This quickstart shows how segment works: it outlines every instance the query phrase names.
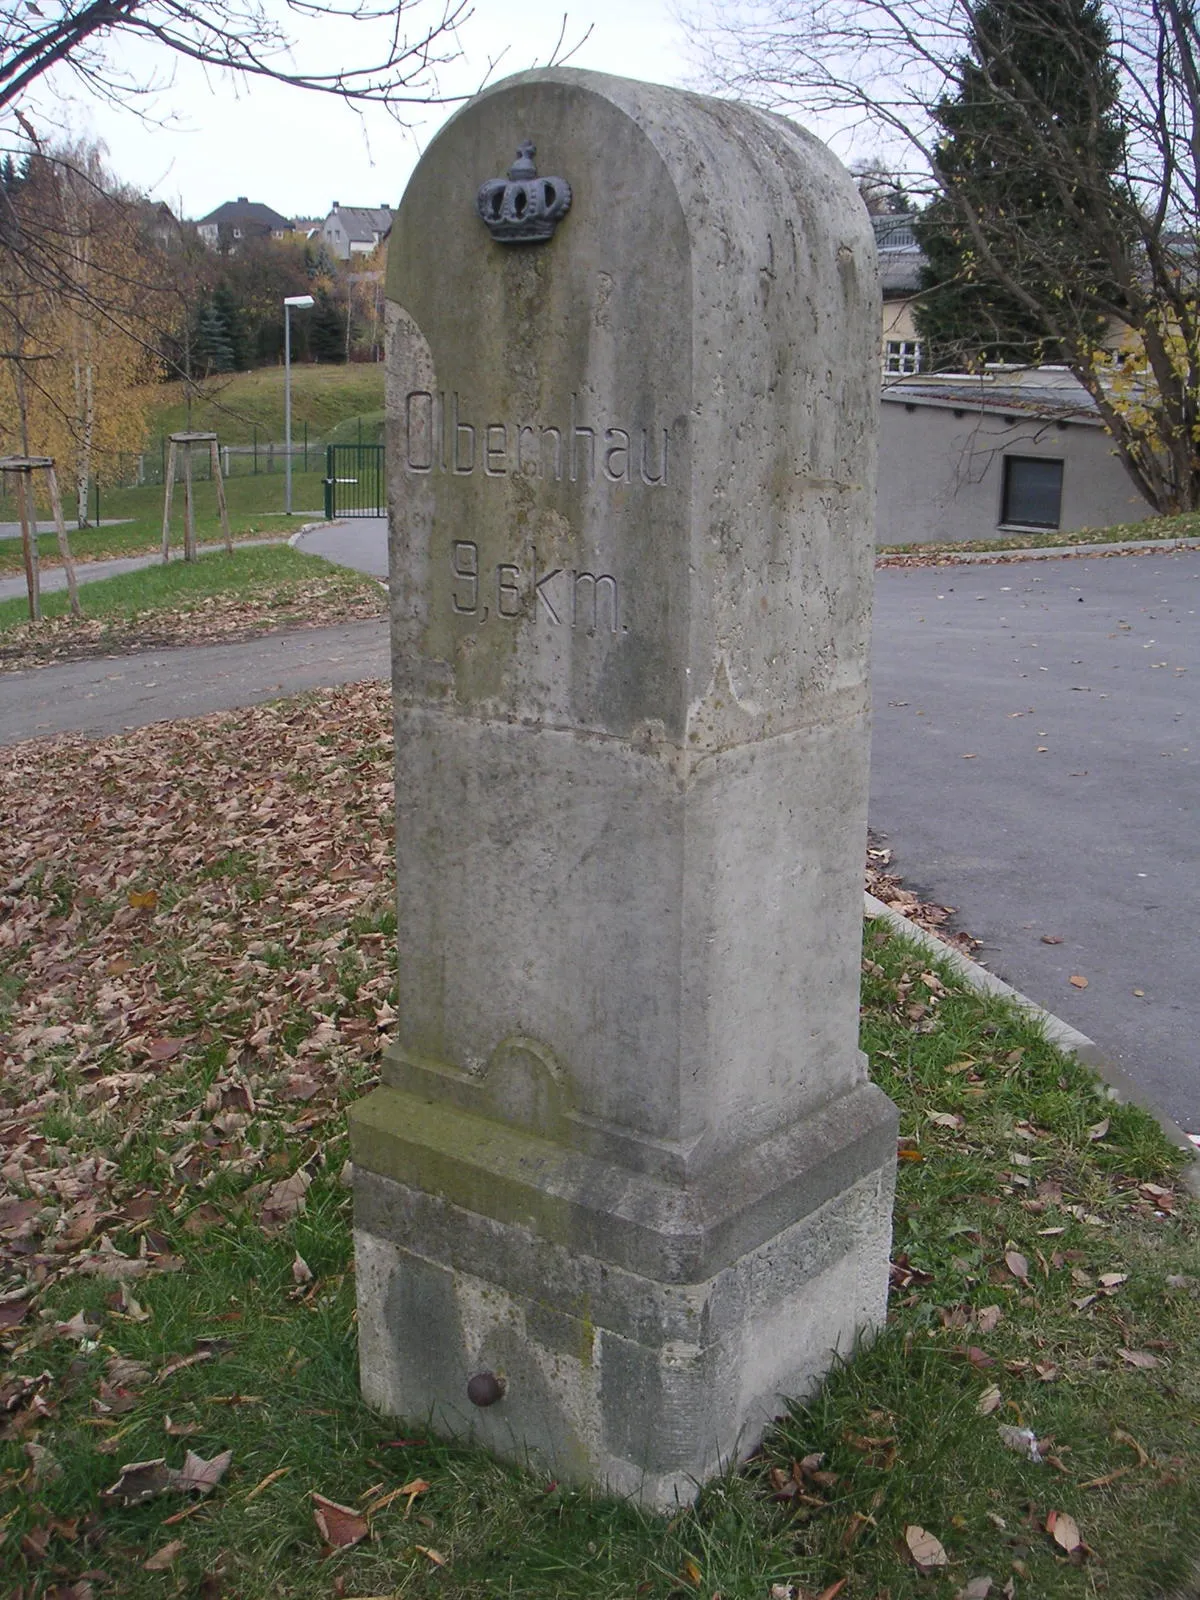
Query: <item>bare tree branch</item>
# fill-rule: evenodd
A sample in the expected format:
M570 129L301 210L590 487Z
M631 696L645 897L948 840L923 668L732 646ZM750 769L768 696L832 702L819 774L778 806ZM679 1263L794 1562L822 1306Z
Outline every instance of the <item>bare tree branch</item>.
M1060 118L995 28L996 10L984 0L739 0L693 0L700 8L688 20L695 51L709 84L812 122L847 154L876 153L908 193L948 204L972 249L974 281L992 281L1035 320L1091 395L1130 474L1161 512L1200 507L1200 53L1195 0L1108 0L1098 8L1112 38L1108 58L1115 76L1121 155L1115 175L1100 158L1101 117L1094 103L1091 136ZM1063 221L1062 237L1042 217L989 213L945 164L938 108L956 93L967 60L999 114L995 162L1014 169L1034 163L1049 185L1042 208ZM1120 369L1093 330L1098 315L1129 345L1130 361ZM1031 29L1045 13L1040 0L1008 0L1004 14ZM1065 35L1052 41L1069 73L1076 45ZM1078 245L1074 258L1062 252L1063 235Z

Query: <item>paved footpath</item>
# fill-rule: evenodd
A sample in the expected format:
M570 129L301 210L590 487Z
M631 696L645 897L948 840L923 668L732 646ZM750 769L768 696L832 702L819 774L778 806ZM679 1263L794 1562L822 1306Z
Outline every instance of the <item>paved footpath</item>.
M1200 552L1188 552L879 571L876 585L871 824L888 839L906 884L958 909L959 924L984 941L981 959L1003 978L1095 1040L1181 1127L1200 1132L1200 965L1196 923L1200 883Z
M235 643L158 649L147 653L62 663L19 673L0 673L0 746L69 730L99 737L168 718L189 717L264 701L308 688L389 677L390 651L386 618L323 628L299 629Z

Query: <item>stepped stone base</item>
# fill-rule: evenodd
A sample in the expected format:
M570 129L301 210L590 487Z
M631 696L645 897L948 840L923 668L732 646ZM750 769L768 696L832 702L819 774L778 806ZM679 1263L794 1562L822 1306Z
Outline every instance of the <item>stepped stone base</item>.
M484 1445L498 1455L566 1480L597 1483L660 1510L692 1498L700 1483L754 1448L786 1398L811 1392L838 1354L883 1320L894 1170L895 1110L880 1091L865 1082L829 1107L720 1166L683 1178L660 1148L657 1173L636 1170L402 1089L380 1088L352 1113L361 1368L364 1397L378 1409ZM469 1403L466 1382L479 1371L493 1371L506 1385L502 1400L484 1409Z

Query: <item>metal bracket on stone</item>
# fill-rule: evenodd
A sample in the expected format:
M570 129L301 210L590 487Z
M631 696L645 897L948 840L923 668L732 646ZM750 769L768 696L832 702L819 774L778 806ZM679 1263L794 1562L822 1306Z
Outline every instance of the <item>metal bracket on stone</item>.
M570 208L572 197L570 185L561 176L539 177L534 160L537 147L527 139L519 145L515 162L509 167L507 179L497 177L485 182L478 192L476 204L479 213L494 239L502 243L544 242L553 236L558 223Z

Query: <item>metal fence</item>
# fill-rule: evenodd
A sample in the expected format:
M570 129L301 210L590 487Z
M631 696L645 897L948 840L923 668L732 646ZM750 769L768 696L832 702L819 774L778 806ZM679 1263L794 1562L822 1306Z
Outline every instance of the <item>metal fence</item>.
M378 517L386 514L386 495L383 445L351 444L347 445L329 445L326 450L325 515L329 520L362 517Z
M318 472L324 467L327 475L362 481L360 497L355 483L344 483L337 488L337 502L346 507L339 515L372 515L385 504L382 463L382 424L371 420L354 419L333 431L352 437L347 445L310 434L306 424L296 428L291 448L293 474ZM168 457L168 438L165 434L149 443L145 451L104 455L96 461L96 474L88 488L88 518L98 520L106 513L105 498L110 490L163 485ZM254 430L250 442L219 444L222 473L226 479L264 475L285 476L288 446ZM0 483L0 523L15 521L18 514L14 496ZM193 481L208 481L212 471L209 452L196 452L193 462ZM72 484L63 483L69 524L74 523L76 507ZM336 470L329 465L329 450L337 450L340 464ZM45 507L38 512L44 521Z

